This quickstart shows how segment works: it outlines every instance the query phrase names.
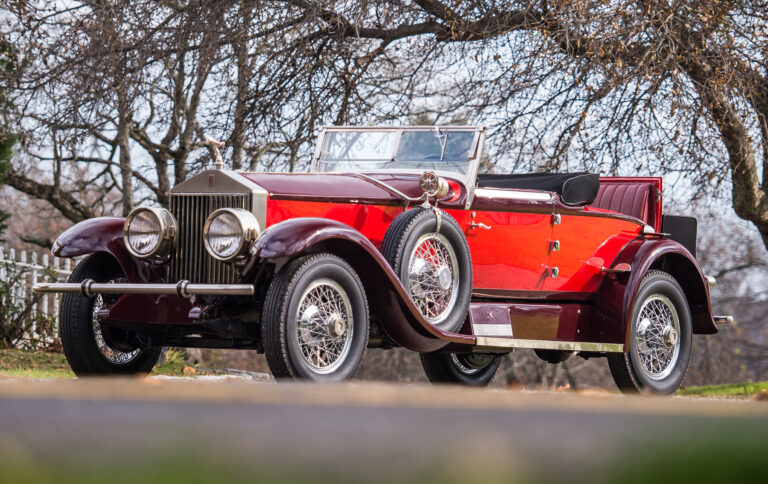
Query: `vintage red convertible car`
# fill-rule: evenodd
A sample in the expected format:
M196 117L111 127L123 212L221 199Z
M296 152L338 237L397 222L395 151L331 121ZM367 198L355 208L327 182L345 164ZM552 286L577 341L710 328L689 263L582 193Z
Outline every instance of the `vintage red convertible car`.
M52 253L63 258L91 254L79 263L67 283L38 283L37 292L63 292L59 330L69 364L78 375L151 371L163 346L249 348L265 353L274 377L334 381L354 377L367 347L390 348L400 346L418 351L430 381L486 385L498 368L500 357L516 348L532 348L540 358L556 364L575 354L586 358L606 356L617 386L625 391L673 392L682 382L690 360L692 335L717 333L708 294L715 281L703 275L696 261L696 219L662 215L662 179L649 177L615 178L584 173L511 175L477 174L486 133L485 127L454 127L322 128L309 174L231 172L224 169L219 156L215 167L173 187L169 208L139 207L126 218L100 217L74 225L56 240Z

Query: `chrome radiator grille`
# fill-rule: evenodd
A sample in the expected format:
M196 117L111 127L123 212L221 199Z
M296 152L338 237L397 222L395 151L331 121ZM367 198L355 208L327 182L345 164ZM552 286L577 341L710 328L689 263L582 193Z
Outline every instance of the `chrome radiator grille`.
M170 282L175 282L181 280L188 280L195 283L237 283L237 272L230 265L216 260L207 253L203 241L203 227L208 216L214 211L220 208L241 208L247 210L251 210L251 194L224 194L207 195L178 193L171 195L170 204L170 210L176 219L178 230L175 253L170 268Z

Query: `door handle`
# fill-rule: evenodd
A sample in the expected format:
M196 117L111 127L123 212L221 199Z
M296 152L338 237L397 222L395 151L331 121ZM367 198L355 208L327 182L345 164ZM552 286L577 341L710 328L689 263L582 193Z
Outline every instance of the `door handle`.
M477 223L473 221L473 222L470 223L470 229L480 228L488 230L490 230L492 227L483 223Z

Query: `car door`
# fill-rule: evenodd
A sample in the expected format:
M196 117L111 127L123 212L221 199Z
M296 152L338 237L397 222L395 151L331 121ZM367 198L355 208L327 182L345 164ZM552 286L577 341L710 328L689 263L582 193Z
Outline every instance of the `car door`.
M552 230L553 199L549 192L507 189L479 189L475 190L466 229L467 238L473 263L473 296L478 297L526 297L526 292L539 291L548 273L548 253Z
M587 208L573 208L556 204L549 261L551 269L541 288L544 292L559 292L559 298L576 299L587 299L597 288L603 276L600 269L610 267L613 261L623 247L636 237L642 228L642 221Z

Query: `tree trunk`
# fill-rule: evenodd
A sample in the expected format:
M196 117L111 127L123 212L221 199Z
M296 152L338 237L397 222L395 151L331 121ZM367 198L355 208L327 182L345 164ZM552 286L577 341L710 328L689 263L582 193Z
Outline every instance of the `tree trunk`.
M122 199L121 201L123 216L127 216L134 207L133 200L133 187L132 172L130 150L130 134L132 114L128 106L123 93L121 92L119 106L119 118L116 141L119 148L119 162L122 180Z
M248 57L248 49L247 36L252 19L252 13L250 8L241 2L239 11L242 22L238 36L234 46L236 56L237 72L236 101L234 117L234 125L232 135L232 170L240 170L243 165L243 154L245 142L245 125L248 108L247 104L248 94L248 83L251 68Z
M768 194L765 186L761 186L758 176L756 154L753 141L743 119L724 93L709 84L705 69L698 66L694 66L688 70L691 77L720 134L729 156L729 165L732 181L732 206L739 217L754 224L760 233L766 248L768 248ZM767 143L768 139L762 138L762 144Z

